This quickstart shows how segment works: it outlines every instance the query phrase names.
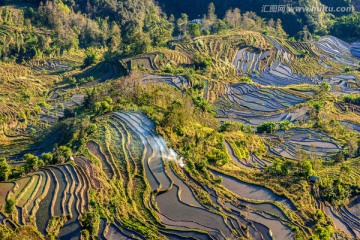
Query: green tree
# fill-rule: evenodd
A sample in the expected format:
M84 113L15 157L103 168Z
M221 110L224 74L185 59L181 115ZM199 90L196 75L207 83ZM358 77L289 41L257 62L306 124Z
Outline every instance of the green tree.
M97 235L100 221L100 215L96 212L92 212L86 211L88 212L85 212L81 220L83 227L83 228L87 230L91 236L95 236Z
M300 161L299 164L300 164L299 173L300 175L305 177L308 178L314 174L313 166L311 162L306 160L307 161Z
M356 94L346 94L348 95L344 95L343 100L348 103L356 104L360 105L360 95Z
M196 69L202 70L207 68L211 66L213 61L211 57L209 56L198 53L197 53L194 58L194 64Z
M281 121L279 126L281 130L289 130L291 126L292 122L289 120L283 120L282 123Z
M88 230L87 229L83 229L82 231L81 229L81 235L83 240L90 240L91 238L90 239L90 234Z
M16 203L14 199L12 198L10 198L6 200L5 208L5 212L9 214L12 214L15 210L16 207L15 206Z
M348 73L352 71L351 67L347 66L345 66L344 69L344 73Z
M326 223L326 219L324 213L319 209L317 209L315 214L314 219L315 219L317 223L321 224L325 224Z
M59 153L61 160L60 162L64 162L68 160L69 160L69 159L72 155L72 151L69 147L65 146L60 146L59 151Z
M41 156L41 158L44 162L45 164L49 164L53 163L53 154L51 153L43 153Z
M169 40L172 38L173 25L164 17L159 13L158 7L156 7L153 3L150 8L149 12L146 16L144 22L144 32L148 33L151 41L151 45L155 47L157 47L163 45Z
M111 24L110 31L110 35L108 41L109 52L113 52L118 51L122 43L121 32L121 30L119 26L116 22L112 22Z
M211 22L209 23L214 23L217 18L217 17L215 13L215 5L212 1L208 6L208 8L207 19Z
M304 41L308 41L312 39L312 36L307 26L306 25L302 28L304 29L298 33L298 36L299 40Z
M257 133L273 133L277 130L276 129L277 126L275 122L266 122L262 124L261 123L258 127L257 125Z
M69 160L69 159L72 155L72 151L69 147L65 146L59 146L61 147L56 146L54 149L53 162L55 164L59 163L63 163Z
M324 104L321 102L316 102L312 104L313 107L317 113L319 113L321 109L322 109Z
M275 24L275 29L278 37L285 38L289 37L288 36L284 30L282 26L282 21L279 19L278 18Z
M349 198L351 194L351 190L349 186L341 182L341 178L340 180L334 180L327 177L321 179L319 188L320 192L320 196L327 201L328 201L337 205L340 205L345 203Z
M360 39L360 13L358 12L357 12L352 14L346 15L336 19L333 25L330 29L331 34L338 37L347 39L350 41L355 41L359 39Z
M327 82L322 82L320 86L320 91L319 89L320 94L324 94L330 92L331 88L331 85Z
M351 157L357 157L358 155L359 148L358 141L358 137L353 136L351 137L347 140L346 146L348 151L348 152Z
M189 21L188 19L188 15L184 13L182 13L180 18L177 21L177 26L178 30L181 35L186 36L187 34L188 25Z
M24 161L26 162L25 167L25 171L28 172L34 170L36 170L38 167L38 163L39 159L38 157L31 154L25 154L24 157Z
M112 106L113 102L111 98L107 97L104 101L100 101L95 103L94 106L94 111L96 115L101 115L107 112L112 111Z
M217 33L227 29L227 25L226 22L222 21L224 20L218 19L217 19L212 26L211 29L213 33Z
M241 12L239 8L235 8L234 10L228 9L230 10L227 10L225 15L224 20L228 25L229 28L236 28L240 25L241 17Z
M99 57L95 49L89 48L91 49L87 49L86 54L85 52L86 56L84 60L84 64L83 62L84 67L87 67L94 64L98 63L99 59Z
M339 151L339 152L335 154L333 158L334 158L335 162L338 163L343 162L345 160L345 156L344 151Z
M317 236L318 236L320 240L327 240L331 239L331 238L333 235L333 231L331 227L332 226L322 227L318 226L317 228L316 226L315 232Z
M206 156L207 159L210 164L214 164L222 166L228 162L229 162L229 158L228 154L227 154L223 151L216 148L212 148L212 150Z
M135 22L132 22L125 30L126 33L124 39L124 43L126 44L125 49L125 53L134 55L146 53L146 52L150 51L151 47L151 41L149 33L147 33L143 32L139 23Z
M0 181L7 181L8 179L9 174L10 170L10 167L7 162L5 158L0 158Z
M284 161L281 165L280 170L281 168L281 175L285 176L289 175L291 170L292 164L290 161Z
M195 24L191 23L193 24L189 24L188 28L189 34L193 37L197 37L201 35L200 27L199 24Z

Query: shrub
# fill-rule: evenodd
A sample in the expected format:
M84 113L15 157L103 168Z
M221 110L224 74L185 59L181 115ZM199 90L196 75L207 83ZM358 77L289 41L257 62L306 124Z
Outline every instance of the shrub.
M82 239L87 240L91 239L90 238L90 234L88 230L84 229L85 230L81 230L81 233Z
M44 163L49 164L53 162L53 157L52 153L43 153L41 156L42 161L44 161Z
M344 69L344 73L347 73L352 71L351 67L347 66L345 66Z
M247 76L242 76L240 79L241 82L248 83L252 83L253 82L251 78Z
M229 161L229 156L224 152L218 149L214 148L213 148L210 153L206 155L206 157L209 163L212 164L220 165L221 166L225 164Z
M84 64L83 62L84 67L85 67L95 64L99 61L99 59L98 55L96 51L92 49L88 49L85 54L86 54L86 56L84 60Z
M331 85L327 82L322 82L320 86L320 88L319 92L322 94L329 92L331 89Z
M257 125L257 133L273 133L277 130L276 129L277 126L275 122L266 122L262 124L261 123L258 127Z
M209 30L204 30L203 29L202 34L206 36L206 35L210 35L211 34Z
M0 158L0 181L7 181L8 179L9 174L10 170L10 167L7 162L5 158Z
M322 178L320 182L320 196L327 201L328 201L335 204L340 205L346 202L349 198L351 194L351 191L348 185L343 184L340 180L335 180L325 177L327 178Z
M200 91L204 89L206 84L205 81L200 80L196 82L192 87L194 90L198 90Z
M26 162L25 167L25 171L28 172L34 170L36 170L38 167L39 158L38 157L31 154L25 154L24 157L24 161Z
M100 215L96 212L85 212L81 220L82 224L84 229L87 230L90 235L90 236L94 236L97 234L99 226L100 220ZM86 233L85 234L86 236Z
M209 56L198 54L197 53L194 59L195 68L200 70L208 68L210 65L211 67L212 62L212 58Z
M73 109L66 108L64 111L64 114L63 119L74 117L75 117L75 113Z
M199 24L189 24L188 27L189 34L193 37L197 37L201 35L201 32Z
M344 95L343 99L346 103L350 103L360 105L360 95L356 94L347 94L349 95Z
M331 239L331 238L333 235L333 231L331 227L330 226L324 227L322 227L318 226L315 230L315 232L319 238L321 240L326 240Z
M283 120L280 124L280 129L283 130L289 130L291 126L292 122L288 120Z
M11 198L7 200L6 201L5 208L5 212L9 214L12 214L15 210L15 200Z
M341 151L335 154L333 158L335 162L340 163L338 162L343 162L345 159L345 155L343 151Z
M72 85L76 83L76 78L74 77L70 77L68 78L67 78L66 82Z
M193 98L193 103L203 111L205 112L206 111L210 112L212 111L211 109L211 105L203 98L199 96Z
M61 146L59 147L55 147L54 152L55 152L54 157L53 163L62 163L67 161L72 155L72 151L69 147L65 146Z

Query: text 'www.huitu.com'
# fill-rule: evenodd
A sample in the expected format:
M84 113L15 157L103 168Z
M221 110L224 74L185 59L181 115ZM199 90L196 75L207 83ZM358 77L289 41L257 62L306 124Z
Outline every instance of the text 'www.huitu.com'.
M337 13L337 12L344 13L348 12L350 13L354 11L353 7L349 6L343 7L339 7L319 6L302 6L282 5L263 5L262 8L262 12L265 13L289 13L310 12L318 12Z

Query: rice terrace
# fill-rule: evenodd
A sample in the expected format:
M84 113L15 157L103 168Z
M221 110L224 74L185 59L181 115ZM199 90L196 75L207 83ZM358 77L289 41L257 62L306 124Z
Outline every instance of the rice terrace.
M352 10L348 12L280 11L283 1L182 0L0 0L0 240L54 239L69 240L167 239L174 240L188 239L321 240L360 239L360 3L354 0L319 0L285 1L289 5L302 7L321 6ZM272 12L264 12L265 6L272 6Z

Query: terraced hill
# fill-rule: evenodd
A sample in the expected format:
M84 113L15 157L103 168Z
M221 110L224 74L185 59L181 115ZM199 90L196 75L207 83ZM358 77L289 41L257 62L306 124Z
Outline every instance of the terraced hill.
M79 238L80 234L81 226L79 222L79 217L87 208L89 190L91 186L89 179L90 175L86 174L84 169L67 164L51 167L45 167L27 176L16 181L14 187L8 191L6 198L11 198L15 200L17 210L16 216L18 223L22 224L35 224L41 233L53 235L55 230L59 234L60 238L65 239ZM60 224L54 228L54 221L59 221Z
M100 139L87 144L88 154L99 161L98 165L109 178L110 184L115 184L118 178L123 180L117 184L120 184L123 194L122 198L131 199L137 206L139 213L135 212L132 213L133 218L141 224L144 214L152 216L148 222L164 236L169 237L185 238L190 236L202 239L207 238L225 239L232 235L234 238L251 236L256 237L261 235L268 239L271 234L268 227L273 226L272 233L279 238L289 238L292 234L286 226L288 219L286 208L295 208L291 203L284 199L284 205L280 208L272 202L278 200L278 196L272 195L269 191L257 186L241 182L241 186L250 191L248 195L240 194L235 189L229 188L243 200L236 205L238 213L231 211L217 199L218 197L215 191L197 181L181 169L183 165L182 158L166 146L164 140L155 133L153 123L143 115L135 113L126 112L111 114L101 126L111 139L105 141ZM200 193L210 196L212 200L206 205L199 200ZM127 232L120 229L111 232L112 238L119 238ZM123 212L134 209L123 206L123 208L117 210L116 216L131 214ZM252 194L252 188L268 193L268 198L264 199L262 195ZM143 202L136 198L139 192L145 191L143 197L150 202ZM254 224L250 232L245 233L242 227L250 223ZM250 219L244 216L243 206L250 206L246 213L251 215ZM123 228L129 227L124 219L120 217L119 222ZM266 208L270 212L274 211L274 216L265 214ZM256 200L261 200L269 203L256 204ZM151 231L141 233L148 238ZM106 143L114 141L114 145L106 146ZM136 186L135 190L128 186ZM120 147L123 151L116 149ZM223 182L225 188L227 183Z
M319 41L310 43L304 42L293 42L274 38L250 32L246 32L241 34L235 34L223 36L210 36L195 38L193 42L184 44L173 44L176 50L190 54L198 53L207 54L224 64L228 62L232 63L240 75L248 74L252 76L254 81L261 83L259 84L281 86L293 84L308 84L319 81L318 76L324 74L329 71L341 73L341 65L358 66L357 53L357 43L351 45L333 37L323 37Z
M314 117L312 102L319 98L319 92L315 89L323 82L328 82L332 88L332 92L337 94L358 93L358 84L359 80L357 74L343 73L343 67L358 67L358 61L355 48L357 44L349 45L333 37L325 37L314 43L303 43L299 44L270 38L262 38L269 43L263 51L253 47L241 48L236 54L236 45L232 41L230 45L222 46L220 42L226 37L219 38L213 37L201 37L190 44L182 45L176 45L175 49L190 54L197 52L209 54L216 61L224 62L234 58L233 65L240 75L248 75L256 84L240 83L232 84L219 82L215 80L207 80L201 95L206 99L211 99L215 101L218 109L218 119L224 122L231 121L237 121L254 126L273 121L279 123L285 120L299 125L305 124L300 128L276 132L274 136L265 137L268 150L259 157L255 154L244 154L238 149L239 143L225 141L225 146L234 165L247 172L251 169L258 169L262 171L272 165L274 158L297 160L304 157L330 159L347 147L342 140L334 138L323 132L312 130L306 122L311 122ZM358 234L357 226L359 218L354 212L357 207L355 198L347 210L325 208L324 212L331 220L338 231L335 238L346 235L351 238L356 238ZM142 80L148 84L155 83L166 83L181 91L194 87L195 83L193 77L173 76L145 75ZM276 233L278 239L289 239L293 236L282 227L280 222L268 222L257 215L248 214L247 218L251 217L264 226L279 229ZM236 179L231 178L227 179L227 175L213 172L218 177L222 177L223 185L234 193L244 197L247 185L237 188ZM329 167L318 175L325 177L329 173L339 176L341 171L335 167ZM345 125L356 137L357 124L352 123ZM255 239L259 238L259 233L263 237L270 236L260 230L262 226L257 226L261 233L253 232ZM358 170L351 172L351 182L356 181ZM230 208L234 214L237 210L236 205L225 205ZM357 160L350 163L349 168L355 170ZM247 202L245 207L254 209L255 204ZM331 112L331 116L338 113L336 109L325 109ZM308 71L302 67L307 65L315 68ZM211 198L215 199L219 195L210 192ZM345 107L340 108L346 112Z
M271 236L278 238L290 238L294 235L289 227L289 219L301 220L300 215L290 213L295 207L288 199L279 197L266 188L240 181L235 178L228 178L223 174L223 183L218 186L212 186L199 182L195 176L190 175L183 169L184 163L182 158L169 148L163 139L156 134L153 122L141 114L129 112L120 112L106 116L99 127L102 133L88 142L83 153L90 161L83 157L75 158L76 167L71 164L45 167L16 181L14 186L9 188L6 198L14 198L17 206L17 219L20 224L35 223L41 233L56 234L62 239L76 239L79 235L81 216L88 210L90 188L100 192L90 197L104 208L104 215L115 219L114 223L105 223L100 226L99 234L111 239L134 236L141 238L149 238L158 231L162 237L186 238L190 236L202 239L214 238L218 239L247 237L271 239ZM120 206L112 208L102 196L110 193L114 198L124 203ZM213 171L214 177L219 176L219 172ZM224 190L233 197L223 195ZM118 191L114 192L112 186L117 186ZM204 196L209 196L205 202Z

